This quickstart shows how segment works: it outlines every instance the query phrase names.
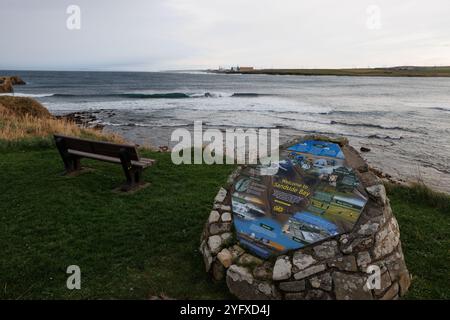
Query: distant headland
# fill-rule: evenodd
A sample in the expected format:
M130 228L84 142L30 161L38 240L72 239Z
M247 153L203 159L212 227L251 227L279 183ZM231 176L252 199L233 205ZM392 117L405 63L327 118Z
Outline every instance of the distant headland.
M207 70L208 72L226 74L256 74L279 75L290 75L313 76L365 76L396 77L450 77L450 66L436 66L432 67L418 66L398 66L396 67L372 68L355 68L333 69L256 69L252 67L234 67L227 69L223 69Z

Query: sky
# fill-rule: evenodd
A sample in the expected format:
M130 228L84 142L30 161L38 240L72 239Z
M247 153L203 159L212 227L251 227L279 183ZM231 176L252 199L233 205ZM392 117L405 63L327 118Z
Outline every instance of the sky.
M125 1L103 0L0 0L0 26L2 33L0 44L0 70L86 70L149 71L229 67L233 65L252 66L259 68L318 68L377 67L407 65L450 65L450 0L440 0L270 0L135 0ZM80 15L67 9L72 5L78 6Z

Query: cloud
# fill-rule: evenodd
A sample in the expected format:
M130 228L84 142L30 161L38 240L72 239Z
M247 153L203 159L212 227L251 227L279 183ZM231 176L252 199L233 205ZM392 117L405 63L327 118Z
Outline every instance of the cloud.
M0 28L8 31L2 37L2 55L0 62L0 69L48 69L155 70L177 68L204 68L239 64L261 67L357 67L410 64L435 64L450 65L449 24L450 4L447 0L420 1L356 0L339 1L331 0L303 1L239 0L136 0L131 2L99 0L45 0L38 2L22 0L4 0L0 17ZM72 3L81 7L81 30L71 31L66 28L66 7ZM368 5L378 5L382 28L372 30L367 27Z

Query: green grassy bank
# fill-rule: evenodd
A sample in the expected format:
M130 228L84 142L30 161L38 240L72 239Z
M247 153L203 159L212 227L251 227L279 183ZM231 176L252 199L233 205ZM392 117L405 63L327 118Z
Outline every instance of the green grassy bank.
M62 163L56 150L51 147L33 148L26 144L0 150L0 299L27 299L130 298L143 299L162 294L175 298L206 299L230 298L225 285L212 282L205 273L202 258L198 251L200 233L218 188L223 184L232 168L224 165L172 165L169 154L142 152L146 156L157 159L158 163L146 171L145 178L151 186L134 194L126 195L113 193L112 189L122 183L123 175L119 166L97 162L85 161L94 171L75 177L61 177ZM450 298L448 279L450 272L448 249L450 225L449 211L450 201L449 197L434 197L420 189L389 187L389 193L394 211L399 222L406 262L414 278L408 298ZM80 266L82 274L82 290L66 290L66 267L74 264Z
M247 71L234 72L226 70L218 70L213 72L231 74L235 73L250 74L284 75L320 76L367 76L374 77L378 76L383 77L450 77L450 67L446 66L441 67L404 67L382 68L358 68L336 69L258 69Z

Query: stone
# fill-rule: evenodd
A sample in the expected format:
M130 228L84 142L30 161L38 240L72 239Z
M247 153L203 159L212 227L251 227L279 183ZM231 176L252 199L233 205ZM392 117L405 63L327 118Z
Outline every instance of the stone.
M208 245L211 251L211 253L216 254L218 253L222 244L222 239L221 237L217 235L213 235L208 238Z
M224 244L225 244L231 241L233 236L232 233L228 232L224 233L220 235L222 239Z
M272 280L273 269L271 263L267 261L262 264L255 267L253 271L253 274L256 279L265 280Z
M350 254L354 252L362 251L371 249L373 245L374 240L370 237L365 237L367 238L357 238L350 241L346 244L341 246L341 251L345 254Z
M315 289L307 291L307 292L304 298L306 300L331 300L331 298L329 294L321 290L313 290Z
M356 260L354 256L344 256L342 257L338 257L328 263L328 266L338 268L339 270L346 271L357 271L357 269Z
M214 200L215 202L219 202L220 203L224 201L227 195L227 191L223 188L220 188L220 189L216 196Z
M252 275L247 268L236 265L231 265L228 269L226 279L227 285L233 295L240 299L252 300L256 300L279 299L280 296L274 285L267 282L257 281L259 280L254 279Z
M378 204L385 205L387 202L387 197L385 188L383 184L378 184L372 186L366 187L366 190L371 198L375 200Z
M230 232L231 230L231 223L211 223L209 227L209 232L211 235L215 235L226 232Z
M334 272L332 276L333 277L335 297L339 300L372 300L373 297L370 291L365 286L366 282L366 278L359 275L346 274L341 272Z
M225 222L230 222L232 221L232 217L230 212L224 212L221 217L222 221Z
M210 251L207 246L205 241L202 241L201 245L199 250L202 254L205 266L205 271L208 272L210 271L211 265L213 261L213 258Z
M359 252L357 255L357 259L356 259L358 267L359 267L361 271L365 272L367 267L371 262L372 260L369 252L365 251L363 252Z
M254 266L262 264L263 261L259 258L247 253L245 253L239 257L238 262L239 265L248 266Z
M223 279L225 275L225 268L220 262L216 261L212 264L212 275L214 280L219 281L223 280Z
M379 296L383 294L384 291L391 286L392 282L391 280L388 272L385 272L381 274L380 281L380 288L374 288L373 290L375 295Z
M332 278L330 273L323 273L323 274L310 278L309 281L312 288L325 290L326 291L331 291L332 289Z
M395 299L398 293L399 289L398 283L394 283L386 292L380 300L391 300Z
M232 263L233 258L231 253L227 248L223 249L217 254L217 258L225 268L228 268Z
M378 230L380 226L380 223L369 221L367 223L360 225L357 229L357 231L358 235L365 236L367 236L375 234Z
M334 257L338 252L337 242L335 241L328 241L314 247L313 249L316 256L321 259L326 259Z
M303 300L305 296L305 293L288 293L286 294L285 295L285 299L288 300Z
M303 270L294 274L294 278L297 280L303 279L312 275L320 272L325 270L325 264L321 264L323 265L316 265Z
M229 248L230 251L232 255L233 259L233 261L235 260L243 254L245 253L245 250L239 246L237 245L232 246L234 247Z
M231 206L227 205L221 205L220 208L222 211L223 212L225 211L230 212L231 210Z
M220 215L218 211L213 210L212 212L211 210L208 220L209 224L210 223L218 222L220 218Z
M316 260L310 255L302 253L299 251L298 251L294 253L293 259L293 263L298 269L300 271L305 269L316 262Z
M277 281L282 280L289 279L291 275L292 265L288 256L280 256L276 261L273 270L273 277L272 275L273 280Z
M388 223L376 234L375 239L375 245L373 249L373 254L375 259L385 256L391 253L397 246L399 242L399 232L398 225L396 220L393 216Z
M281 282L279 285L280 290L284 291L285 292L300 292L304 291L306 287L306 283L305 280L295 280L297 281L293 281Z
M399 295L403 297L409 288L411 283L411 278L409 272L405 271L400 274L398 282L399 286Z
M361 148L360 146L360 151L363 152L365 152L366 153L371 151L371 149L363 146Z
M354 169L359 172L367 172L368 170L368 165L355 149L349 145L346 145L342 147L341 148L344 153L347 164Z

